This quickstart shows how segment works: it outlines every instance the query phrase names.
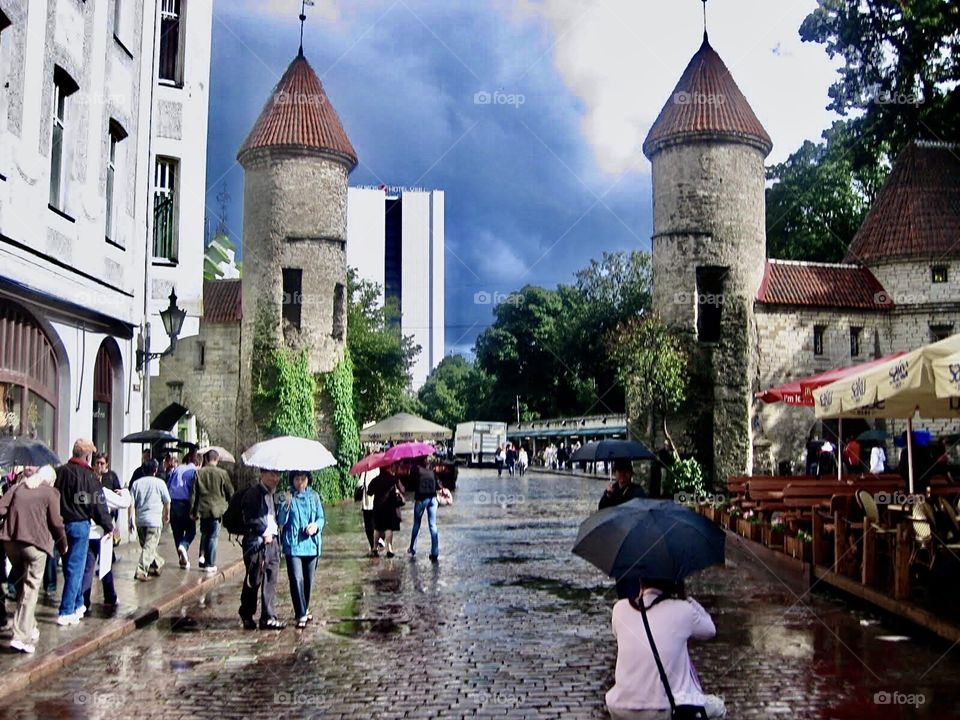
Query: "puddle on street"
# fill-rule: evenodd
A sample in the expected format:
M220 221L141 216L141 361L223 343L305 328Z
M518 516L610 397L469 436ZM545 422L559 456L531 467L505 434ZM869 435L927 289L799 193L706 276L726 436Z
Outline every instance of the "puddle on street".
M405 621L398 621L388 617L382 618L351 618L342 620L329 628L330 632L340 636L353 638L360 637L393 636L407 636L410 632L409 624Z
M526 557L502 556L490 557L482 559L483 564L522 564L534 561L534 558Z
M607 586L582 587L558 580L531 576L522 576L515 580L505 581L496 581L490 584L495 587L518 587L543 591L562 600L583 605L587 605L598 598L602 597L611 589Z

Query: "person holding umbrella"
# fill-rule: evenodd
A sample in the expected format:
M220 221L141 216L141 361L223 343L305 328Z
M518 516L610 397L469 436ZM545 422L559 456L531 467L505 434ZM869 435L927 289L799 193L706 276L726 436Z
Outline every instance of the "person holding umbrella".
M619 505L635 498L642 498L646 497L641 487L633 483L633 466L631 461L626 459L619 459L613 461L613 478L598 502L598 510Z
M296 471L289 474L291 487L278 507L277 520L281 530L281 541L287 569L292 601L294 606L298 629L304 629L312 617L309 608L311 591L317 562L321 552L321 532L324 526L324 513L320 496L309 487L311 476L309 472Z
M242 588L239 614L245 629L252 630L258 627L254 619L260 599L260 629L282 630L286 625L276 616L275 601L280 552L277 537L279 533L274 495L280 479L280 472L269 469L261 469L259 483L251 488L242 496L242 513L245 529L242 541L243 558L246 568L246 576Z
M374 547L373 553L375 557L379 552L380 540L385 544L386 558L391 558L395 555L392 543L394 533L399 531L402 518L401 513L401 507L405 503L403 487L396 472L397 468L395 463L388 467L382 468L380 474L368 484L367 494L373 497Z

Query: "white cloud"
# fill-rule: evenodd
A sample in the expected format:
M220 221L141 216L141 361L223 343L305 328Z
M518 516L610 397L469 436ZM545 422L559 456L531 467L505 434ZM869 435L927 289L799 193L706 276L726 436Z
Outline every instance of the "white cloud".
M553 61L562 79L583 104L582 132L603 172L621 173L639 153L642 141L693 54L701 43L702 19L700 2L638 2L634 0L601 0L587 5L579 0L518 0L505 11L513 22L546 22L554 35ZM821 46L801 43L797 32L802 21L816 6L815 0L741 0L734 2L712 2L708 8L710 39L775 143L769 162L782 161L806 139L816 139L836 116L826 111L827 89L835 78L834 67Z

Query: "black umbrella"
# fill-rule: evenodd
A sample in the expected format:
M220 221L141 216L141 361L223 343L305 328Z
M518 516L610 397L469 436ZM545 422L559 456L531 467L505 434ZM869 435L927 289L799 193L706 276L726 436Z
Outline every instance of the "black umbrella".
M623 504L596 512L581 524L573 552L618 580L642 578L677 582L700 569L724 562L725 533L713 523L690 509L668 500L634 499Z
M122 443L154 443L171 441L178 442L179 438L171 433L166 431L155 429L150 429L138 432L124 436L121 440Z
M864 432L857 436L857 440L861 442L884 442L889 438L889 434L883 430L873 429Z
M5 436L0 439L0 467L28 466L61 465L59 457L50 448L40 441L28 438L17 438L9 436Z
M589 442L578 449L569 460L573 462L598 462L620 460L652 460L656 457L643 443L633 440L603 440L596 442Z

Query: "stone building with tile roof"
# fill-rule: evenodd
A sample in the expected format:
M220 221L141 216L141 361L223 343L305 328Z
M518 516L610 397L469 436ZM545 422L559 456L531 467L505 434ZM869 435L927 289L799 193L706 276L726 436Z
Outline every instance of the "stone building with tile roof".
M906 350L960 330L960 151L951 146L917 140L904 149L841 265L767 259L764 162L772 147L771 139L705 34L702 46L692 58L644 142L643 150L653 167L654 232L652 242L654 308L665 320L695 340L700 415L683 419L690 441L686 449L695 451L719 481L733 474L774 472L782 460L798 464L810 434L831 431L817 424L812 409L763 404L754 398L757 391L830 368L850 365L898 350ZM957 431L932 422L934 429Z

